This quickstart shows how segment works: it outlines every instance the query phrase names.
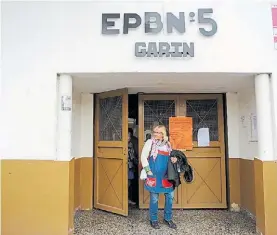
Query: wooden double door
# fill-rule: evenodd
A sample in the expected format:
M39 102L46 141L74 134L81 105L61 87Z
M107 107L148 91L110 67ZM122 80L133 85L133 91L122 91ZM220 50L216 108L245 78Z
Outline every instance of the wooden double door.
M174 208L226 208L226 185L225 162L224 125L222 95L218 94L194 94L170 95L161 94L157 95L139 95L139 147L141 152L144 142L151 132L152 127L157 124L163 124L168 128L169 122L169 118L173 116L188 116L193 118L193 150L185 152L194 170L195 178L192 184L186 184L182 178L182 183L175 192L175 197ZM94 207L96 208L127 216L128 214L128 180L127 161L128 109L128 89L119 90L96 95L95 123L95 136ZM198 147L197 142L197 135L199 128L209 128L210 142L209 147ZM149 193L143 189L143 180L139 182L139 204L140 208L148 208L149 204ZM159 208L163 208L165 197L161 196L159 204Z
M227 208L226 197L226 179L225 156L224 127L223 98L222 94L193 94L171 95L162 95L141 95L139 98L139 139L140 151L142 150L146 135L152 127L158 123L165 125L168 129L169 123L169 118L175 116L183 116L192 117L193 123L193 151L184 151L187 157L194 170L194 180L191 184L187 184L181 176L182 183L175 192L174 208ZM209 128L209 132L210 142L208 147L198 147L198 130L201 128ZM140 202L140 208L148 208L149 204L149 193L144 190L143 183L140 183ZM163 209L164 203L164 197L162 196L158 206Z

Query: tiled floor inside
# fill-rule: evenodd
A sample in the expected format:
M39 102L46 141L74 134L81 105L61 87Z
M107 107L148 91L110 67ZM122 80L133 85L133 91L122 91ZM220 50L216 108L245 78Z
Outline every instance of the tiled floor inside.
M148 211L146 210L130 209L128 217L125 217L98 210L84 211L77 212L75 218L75 235L115 235L119 234L126 235L132 234L141 235L151 234L168 235L172 234L203 235L256 235L255 221L254 221L245 214L221 210L174 210L174 221L178 227L177 231L169 229L162 222L163 210L159 211L161 229L155 230L150 227L148 220Z

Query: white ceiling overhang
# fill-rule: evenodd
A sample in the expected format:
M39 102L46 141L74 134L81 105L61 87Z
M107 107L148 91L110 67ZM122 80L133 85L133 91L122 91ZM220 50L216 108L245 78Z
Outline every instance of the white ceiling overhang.
M85 92L96 93L123 88L128 88L130 93L137 93L139 92L150 93L213 93L236 92L242 89L252 87L254 86L254 74L241 74L219 73L90 73L80 73L78 74L71 74L73 77L73 90L77 92Z

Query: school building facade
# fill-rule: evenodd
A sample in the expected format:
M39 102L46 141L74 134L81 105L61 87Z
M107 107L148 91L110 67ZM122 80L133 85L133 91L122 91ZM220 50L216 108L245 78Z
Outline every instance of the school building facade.
M174 208L215 208L244 210L256 219L258 231L264 235L276 235L277 201L277 39L276 3L268 1L188 1L150 1L125 0L93 1L81 2L76 1L60 2L1 2L2 57L1 74L1 141L0 145L1 165L1 230L3 235L55 235L74 234L74 210L98 208L128 217L127 160L126 156L128 120L130 113L131 96L137 95L137 117L136 130L141 151L147 133L151 132L152 123L159 122L168 125L168 119L172 116L193 116L193 150L185 152L195 171L195 181L189 185L184 183L176 190ZM206 147L199 146L196 133L200 127L209 127L211 139ZM149 199L140 181L139 208L147 208Z

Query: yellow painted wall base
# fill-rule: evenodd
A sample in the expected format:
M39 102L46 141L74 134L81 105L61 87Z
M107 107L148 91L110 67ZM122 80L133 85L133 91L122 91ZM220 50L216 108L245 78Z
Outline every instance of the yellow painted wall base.
M230 202L233 203L240 205L241 205L241 201L240 182L240 159L234 158L230 158L229 161L229 179L230 197Z
M74 209L91 209L93 198L93 157L75 159L69 162L49 161L9 160L2 160L1 170L2 190L2 205L1 209L2 215L2 235L66 235L73 229L74 213ZM275 195L277 195L277 162L263 162L259 160L229 159L230 198L231 203L239 204L242 208L246 209L256 216L257 226L263 235L268 235L277 234L276 220L277 216L277 203Z
M236 159L231 158L229 161L229 171L230 193L230 200L231 204L234 203L247 210L254 215L256 214L255 201L255 188L254 165L254 160Z
M93 158L85 158L73 159L69 162L54 161L2 160L2 167L1 175L2 185L2 206L1 210L2 214L2 235L64 235L73 234L74 220L74 211L77 209L92 209L93 169Z
M86 158L81 158L75 159L75 199L74 206L75 204L75 209L87 210L92 209L93 205L92 203L93 201L93 158L91 157L84 157Z
M71 224L68 218L71 218L69 209L70 207L70 173L74 172L74 168L70 167L71 162L41 161L17 160L2 160L2 173L1 177L2 181L2 235L67 235Z
M230 204L235 203L255 215L258 230L264 235L272 235L277 234L276 217L277 219L277 202L276 198L277 192L277 162L263 162L257 159L253 160L237 159L229 159L229 170L230 192Z
M255 182L256 204L256 220L257 226L260 232L264 235L273 235L277 234L277 228L276 224L277 216L277 202L276 198L277 192L277 162L272 161L268 162L263 162L255 158Z
M240 183L241 189L240 187L241 195L241 204L242 208L246 209L254 215L256 215L255 195L255 177L254 166L254 162L255 161L251 160L240 159L240 177L241 185Z

